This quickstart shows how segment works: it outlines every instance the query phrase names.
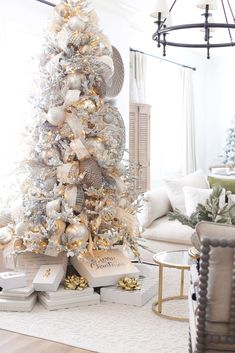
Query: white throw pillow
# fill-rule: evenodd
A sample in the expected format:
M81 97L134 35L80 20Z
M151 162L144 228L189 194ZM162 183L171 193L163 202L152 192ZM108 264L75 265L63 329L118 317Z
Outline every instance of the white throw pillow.
M208 189L209 185L205 176L202 170L197 170L197 171L179 179L165 180L165 183L167 194L170 200L172 208L174 209L178 208L181 212L185 213L185 201L184 197L183 188L185 186L189 186L204 189Z
M184 196L185 198L185 202L186 214L189 216L194 212L196 211L196 208L200 202L200 204L205 204L206 200L208 199L213 190L214 189L203 189L191 187L183 187ZM219 203L220 207L223 207L225 203L225 189L223 189L223 191L220 197Z
M137 217L139 222L142 227L148 227L155 220L167 214L171 209L170 201L167 195L166 190L164 187L159 187L157 188L152 190L145 193L144 195L144 199L142 204L142 208L141 212L137 213Z

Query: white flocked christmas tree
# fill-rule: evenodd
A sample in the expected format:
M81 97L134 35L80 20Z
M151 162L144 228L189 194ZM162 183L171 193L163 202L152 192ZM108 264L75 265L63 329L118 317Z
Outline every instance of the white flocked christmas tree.
M235 115L232 121L231 127L227 129L227 133L224 150L223 158L223 162L226 164L230 164L230 163L234 164L235 162Z
M46 36L43 51L40 56L40 73L38 91L34 91L35 114L32 118L32 124L26 130L27 153L20 166L21 183L18 196L11 208L11 220L3 217L0 232L1 243L8 243L14 253L29 252L54 256L62 252L67 252L68 256L82 255L95 249L110 249L114 244L121 243L128 246L137 255L138 251L137 242L140 231L134 215L139 207L134 190L134 185L129 164L123 158L125 147L125 129L123 119L118 110L106 97L106 87L112 80L114 70L112 45L108 39L99 28L97 15L88 5L85 0L69 0L56 5L54 17L49 26L49 31Z

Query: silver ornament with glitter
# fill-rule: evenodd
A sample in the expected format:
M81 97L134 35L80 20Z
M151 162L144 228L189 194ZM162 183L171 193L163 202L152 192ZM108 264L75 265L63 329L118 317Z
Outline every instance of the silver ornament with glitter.
M88 241L89 237L89 231L85 224L77 222L77 223L74 224L70 224L66 229L65 233L65 237L62 238L62 241L67 240L68 243L70 243L74 241L79 241L84 242Z
M48 122L54 126L58 126L62 125L65 120L65 115L63 107L53 107L51 108L50 108L47 114L47 118Z

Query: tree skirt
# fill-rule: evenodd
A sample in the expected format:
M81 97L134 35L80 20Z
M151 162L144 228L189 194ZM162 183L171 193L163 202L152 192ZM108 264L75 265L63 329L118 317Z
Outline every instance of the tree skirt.
M158 317L152 310L152 304L155 298L142 307L139 307L102 302L97 305L81 307L63 310L52 311L48 311L38 303L30 313L5 312L1 312L0 317L0 328L54 341L102 353L173 353L182 353L187 352L188 342L188 323L174 321ZM180 272L174 269L164 269L164 295L174 295L179 293L179 288L180 280L179 276ZM165 302L164 310L173 315L187 315L187 301L183 301Z

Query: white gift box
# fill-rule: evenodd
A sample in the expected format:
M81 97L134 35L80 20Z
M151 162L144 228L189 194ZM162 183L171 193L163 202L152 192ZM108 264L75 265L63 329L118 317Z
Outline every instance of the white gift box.
M27 286L29 287L24 287L15 289L11 289L9 290L3 289L1 293L0 294L0 298L5 298L10 299L12 298L17 299L21 299L23 300L31 295L34 291L34 290L33 286Z
M101 301L113 302L115 303L133 305L138 306L142 306L148 302L156 293L156 276L155 272L151 270L148 266L138 264L137 266L141 272L140 279L139 281L142 289L131 292L122 289L115 286L101 288L100 294L101 298Z
M59 288L60 283L64 277L65 273L62 265L58 264L58 265L41 265L33 281L33 285L35 290L38 291L55 291Z
M63 299L72 298L76 298L82 296L92 295L94 293L94 289L90 287L85 288L82 290L72 290L64 289L63 285L62 287L61 285L56 292L43 292L43 295L49 299L54 301L55 302Z
M88 282L90 287L98 287L114 285L120 277L126 276L130 276L138 278L140 272L121 251L117 249L109 250L108 251L100 250L94 251L94 258L90 254L86 254L82 259L78 257L71 257L71 263L81 276L85 277Z
M36 302L37 296L36 294L31 294L29 297L24 299L25 300L19 299L13 299L0 298L0 311L23 311L21 312L28 311L26 312L31 311Z
M44 293L39 293L38 297L41 304L48 310L53 310L64 309L74 307L89 305L98 304L100 303L100 295L96 293L90 294L73 296L69 297L65 297L57 298L57 300L51 299L43 292Z
M8 272L1 272L0 275L0 287L7 290L10 289L18 288L27 286L27 282L25 273L19 272L10 271Z

